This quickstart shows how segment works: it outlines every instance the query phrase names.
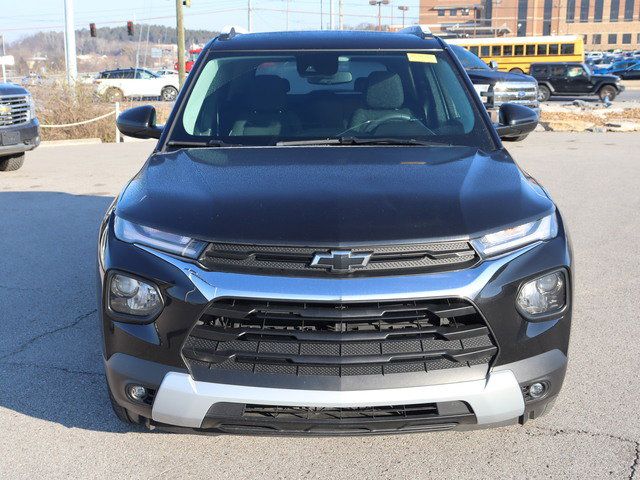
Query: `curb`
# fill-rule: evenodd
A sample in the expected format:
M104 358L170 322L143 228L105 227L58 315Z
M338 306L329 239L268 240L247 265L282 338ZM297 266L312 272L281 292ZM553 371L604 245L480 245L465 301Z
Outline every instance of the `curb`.
M49 147L64 146L87 145L100 144L104 142L99 138L86 138L82 139L58 140L47 141L43 141L40 143L40 147Z

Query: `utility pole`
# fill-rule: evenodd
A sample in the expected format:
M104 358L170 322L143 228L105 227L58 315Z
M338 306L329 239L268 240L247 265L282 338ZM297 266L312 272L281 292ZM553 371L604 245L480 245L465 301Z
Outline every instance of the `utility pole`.
M70 85L74 85L77 78L77 69L76 48L74 24L73 0L65 0L64 6L65 22L65 37L66 69L67 83Z
M390 1L391 0L369 0L369 4L373 6L378 6L378 26L377 30L380 31L382 30L382 22L381 7L384 3L384 5L388 5Z
M247 29L249 33L251 33L252 27L252 11L251 0L247 0Z
M286 2L286 31L289 31L289 14L290 0L285 0Z
M339 30L343 30L343 0L338 0L338 8L339 26Z
M320 0L320 30L323 30L324 28L324 23L323 25L324 19L324 10L323 8L324 4L324 0Z
M329 0L329 26L330 30L334 30L334 0Z
M178 66L179 86L182 87L185 81L185 38L183 20L183 13L182 9L183 5L183 0L176 0L176 20L177 36L178 58Z
M2 76L3 82L6 82L6 69L4 59L3 57L2 66ZM6 55L5 49L5 45L4 34L2 34L2 56L5 57Z
M397 7L402 13L402 26L404 29L405 25L405 15L406 13L409 9L409 7L404 5L401 5Z

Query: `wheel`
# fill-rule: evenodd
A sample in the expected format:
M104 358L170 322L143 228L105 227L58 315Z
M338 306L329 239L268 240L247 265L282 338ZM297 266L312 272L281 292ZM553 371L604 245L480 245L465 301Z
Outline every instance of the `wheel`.
M606 101L604 100L608 97L609 101L613 101L616 97L617 93L616 89L612 86L608 85L604 85L606 86L601 87L598 93L598 95L601 101Z
M126 424L131 425L139 425L143 423L142 417L138 415L131 412L117 403L108 385L107 386L111 405L114 412L120 421Z
M24 153L19 155L11 157L4 157L0 158L0 171L14 171L19 169L23 165L25 156Z
M119 102L123 100L124 99L124 95L122 91L119 88L111 87L106 90L106 91L104 95L105 99L110 102Z
M162 100L167 101L173 101L177 98L178 91L175 87L171 86L165 86L161 91L161 96Z
M544 102L550 99L551 93L550 89L547 86L543 85L539 85L538 88L538 101L540 102Z
M518 74L524 74L524 71L522 69L518 68L514 68L508 71L511 73Z

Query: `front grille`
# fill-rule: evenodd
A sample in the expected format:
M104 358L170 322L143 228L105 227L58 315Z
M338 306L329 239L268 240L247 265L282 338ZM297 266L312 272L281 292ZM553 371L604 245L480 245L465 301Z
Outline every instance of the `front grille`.
M24 95L9 95L5 96L0 96L0 126L10 126L22 124L29 121L29 115L30 107L28 97ZM9 111L5 112L8 107Z
M537 84L525 82L500 82L501 90L493 92L493 103L494 107L498 107L504 103L512 103L532 107L538 107L538 91Z
M206 248L199 260L203 267L209 270L304 276L341 275L383 275L441 271L467 268L478 262L479 258L470 244L464 241L457 242L440 242L420 244L395 245L349 248L303 247L269 246L213 243ZM332 253L339 254L347 252L360 257L370 255L364 265L352 265L351 269L340 270L327 265L316 267L312 266L315 255L331 255Z
M183 354L190 367L204 367L209 370L227 370L259 374L339 376L384 375L468 367L489 363L498 350L484 321L473 305L465 301L453 299L364 303L295 303L226 299L213 302L191 332L182 349Z
M459 424L473 424L477 422L474 414L468 404L460 401L407 405L385 406L355 408L326 408L279 406L222 403L214 404L207 413L202 425L203 429L214 429L230 432L252 432L290 434L342 434L392 432L450 429Z

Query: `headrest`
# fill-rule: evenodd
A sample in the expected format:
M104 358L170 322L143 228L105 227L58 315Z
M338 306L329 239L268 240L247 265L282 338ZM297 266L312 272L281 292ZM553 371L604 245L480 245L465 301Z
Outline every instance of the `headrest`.
M275 111L283 108L286 103L286 94L290 89L290 85L289 81L278 76L274 75L259 75L253 78L253 83L249 97L249 103L251 108L257 111Z
M366 77L360 77L355 80L354 85L354 91L363 93L366 91L368 82L368 78Z
M403 106L404 100L404 94L402 82L399 75L392 72L373 72L368 77L368 81L366 93L366 102L369 107L375 109L397 109Z

